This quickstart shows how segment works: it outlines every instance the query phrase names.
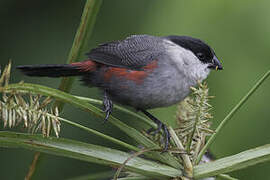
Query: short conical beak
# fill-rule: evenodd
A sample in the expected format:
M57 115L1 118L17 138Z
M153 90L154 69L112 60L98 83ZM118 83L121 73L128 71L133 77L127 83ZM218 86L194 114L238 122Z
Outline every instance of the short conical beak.
M209 68L218 70L222 70L223 68L220 62L216 56L214 56L212 60L212 63L207 67Z

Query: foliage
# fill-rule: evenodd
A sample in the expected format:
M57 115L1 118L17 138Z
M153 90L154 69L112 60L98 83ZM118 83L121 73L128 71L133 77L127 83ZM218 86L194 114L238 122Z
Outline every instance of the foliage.
M201 149L205 143L205 138L214 132L210 128L212 116L210 113L212 107L209 103L209 99L214 97L208 95L209 90L206 83L199 83L199 88L191 88L193 92L190 96L185 99L179 104L178 109L177 116L179 127L176 131L179 137L182 142L187 153L190 154L191 161L195 164L196 158Z
M42 96L29 94L25 94L13 92L11 92L7 95L4 91L2 94L2 102L0 99L0 120L4 121L3 122L5 128L7 125L10 129L21 124L30 132L34 133L41 129L43 135L48 137L52 128L54 131L56 136L59 137L60 127L60 122L58 119L59 113L57 107L51 109L50 104L52 100L48 97L42 99ZM11 63L4 69L4 70L0 80L0 87L7 86L9 81L10 75Z
M179 111L178 115L179 125L176 129L169 127L170 132L174 143L170 148L168 152L161 153L159 133L156 138L147 137L136 129L129 126L113 116L110 117L109 122L113 124L137 143L136 144L128 143L60 117L57 106L62 107L63 103L68 103L86 112L90 112L92 116L103 118L102 110L92 104L100 104L100 101L93 99L71 95L58 90L38 85L25 83L12 84L8 84L11 66L9 65L5 69L0 79L0 90L2 97L0 109L1 119L6 127L13 127L21 124L31 132L36 132L40 129L45 138L38 135L32 135L20 133L6 132L0 132L0 146L5 147L18 147L81 160L118 168L125 171L127 175L118 179L171 179L202 178L210 176L219 176L228 179L234 179L227 175L221 174L244 168L262 162L269 161L269 144L234 155L203 164L199 164L202 157L206 151L213 142L224 126L264 81L270 74L269 69L265 74L232 110L225 118L215 131L209 129L211 116L209 113L211 107L208 102L208 90L205 84L199 84L199 88L193 88L193 94L187 99L179 105ZM136 151L132 154L114 149L62 138L57 139L52 137L48 138L51 129L53 129L57 137L60 131L60 121L85 130L119 145L130 151ZM78 29L69 57L68 62L72 62L77 59L83 52L90 35L92 31L94 22L100 3L97 3L93 11L85 11L91 9L89 5L94 1L88 0L81 21L81 25ZM141 119L148 125L154 127L153 123L141 116L122 107L116 108L131 116ZM63 79L60 90L69 91L72 85L72 79ZM56 106L51 108L50 104L51 100L57 100ZM104 176L104 174L91 175L97 179ZM205 137L211 135L206 144L205 143ZM138 145L143 146L143 149L138 148ZM85 38L87 33L88 38Z
M268 145L236 155L218 160L215 162L224 162L222 166L217 166L216 163L207 163L197 166L196 161L204 146L205 137L214 131L209 129L209 121L212 116L208 113L211 108L209 101L208 89L205 83L199 83L198 88L192 88L193 94L179 105L182 115L178 113L179 127L174 130L170 127L169 128L172 138L176 145L170 147L169 152L161 154L155 151L161 150L154 140L147 139L134 129L117 120L113 117L110 117L120 129L136 140L140 144L147 148L152 147L152 149L146 150L131 156L118 150L110 149L104 147L72 141L61 138L59 140L51 138L47 139L41 138L37 135L30 136L16 133L2 132L0 140L3 147L20 147L37 150L43 152L83 160L96 163L124 168L129 171L141 174L146 177L162 179L171 177L184 179L187 177L201 177L214 176L226 172L245 167L269 160L269 156ZM45 109L49 104L51 98L70 103L80 108L85 111L89 111L94 114L103 117L101 110L89 104L89 99L80 98L61 92L56 93L57 90L34 85L27 84L22 82L17 84L8 84L11 66L10 63L5 69L0 79L2 98L1 107L2 118L4 125L12 127L21 123L21 122L33 132L42 129L43 135L48 136L51 128L51 123L57 137L60 130L60 120L81 128L81 126L57 116L59 112L49 113ZM140 152L141 150L133 146L98 132L83 127L83 129L119 144L129 149ZM270 74L269 70L258 82L244 98L241 102L245 102L248 98ZM147 160L137 157L142 153L151 159ZM28 91L29 99L23 99L22 93L26 94ZM41 95L50 97L40 102ZM183 168L177 164L178 161L182 164ZM184 172L185 176L182 176L182 172ZM168 161L171 158L172 162ZM159 160L159 163L154 160ZM154 171L153 167L157 168Z

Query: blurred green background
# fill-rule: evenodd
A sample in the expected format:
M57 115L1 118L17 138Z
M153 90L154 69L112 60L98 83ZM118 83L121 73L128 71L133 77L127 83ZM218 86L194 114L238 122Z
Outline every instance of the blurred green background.
M168 1L156 0L104 0L97 18L96 24L90 44L92 48L103 42L120 39L132 34L173 35L188 35L202 39L212 46L224 66L224 70L219 72L212 72L207 81L210 88L210 93L217 97L213 100L214 128L218 124L263 73L270 68L269 52L270 44L270 2L266 0L247 0L243 1L223 0L217 1L213 0L195 1L172 0ZM66 61L80 18L85 1L40 1L0 0L0 63L3 67L11 58L13 63L12 82L24 81L42 84L56 88L59 84L59 79L37 78L30 78L23 76L16 71L14 67L21 64L62 63ZM270 133L269 129L270 123L270 78L263 85L234 117L221 133L211 147L212 152L218 158L237 153L258 146L270 143ZM103 167L75 160L48 155L42 158L38 171L39 176L34 179L64 179L107 169ZM34 152L20 149L10 149L0 148L0 179L23 179L32 160ZM128 142L128 139L109 123L103 125L102 120L91 117L87 114L67 105L62 116L98 130L122 139ZM246 180L263 179L270 179L270 163L265 163L232 173L230 174L235 177ZM77 129L63 123L61 136L95 144L106 144L106 146L114 146L108 142ZM97 98L101 97L97 90L81 86L78 80L73 86L72 93L78 95ZM167 108L152 110L156 116L165 121L174 121L176 106ZM116 112L116 116L126 122L129 117Z

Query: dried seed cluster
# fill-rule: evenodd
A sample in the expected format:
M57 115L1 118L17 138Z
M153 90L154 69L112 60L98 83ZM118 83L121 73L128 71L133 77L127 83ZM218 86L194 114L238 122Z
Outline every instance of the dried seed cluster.
M210 128L212 116L209 111L213 108L209 103L209 99L214 98L211 96L209 96L209 90L206 83L199 83L198 88L191 87L192 94L179 104L178 108L177 117L179 126L175 130L179 138L183 144L187 153L188 153L192 162L195 162L197 156L204 144L206 136L210 135L214 132Z
M59 113L57 108L50 108L52 100L48 97L44 98L39 95L33 95L29 93L25 93L23 94L19 92L14 91L10 92L6 92L4 87L8 86L10 75L11 64L9 64L4 70L1 76L0 81L0 92L2 96L0 100L0 121L4 121L3 122L4 127L12 128L20 125L21 123L26 128L27 128L29 132L34 133L40 130L44 136L48 137L52 128L54 131L56 136L58 137L60 132L60 122L58 118Z

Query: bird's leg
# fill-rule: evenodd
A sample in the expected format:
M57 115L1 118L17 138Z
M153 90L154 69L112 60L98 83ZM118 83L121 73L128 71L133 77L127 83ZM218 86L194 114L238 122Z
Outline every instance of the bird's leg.
M153 132L155 134L157 133L162 129L164 133L164 143L165 141L164 151L167 151L169 142L170 140L170 135L166 125L159 120L151 114L145 110L141 109L139 110L141 111L153 121L158 125L158 128L155 130L152 128L147 131L149 133Z
M111 100L110 100L106 91L105 89L104 93L103 106L104 109L103 109L106 114L104 121L104 124L108 119L109 117L112 112L113 108L113 104Z
M147 134L150 134L155 135L161 131L162 127L162 123L159 123L160 121L159 122L154 120L153 120L158 126L158 128L157 129L153 128L153 127L147 130Z

